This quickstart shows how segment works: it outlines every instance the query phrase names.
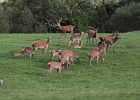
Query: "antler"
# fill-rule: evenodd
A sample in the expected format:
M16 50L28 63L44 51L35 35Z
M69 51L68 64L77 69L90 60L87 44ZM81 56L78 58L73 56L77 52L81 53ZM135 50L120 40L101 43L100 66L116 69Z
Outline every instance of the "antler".
M60 18L59 23L61 22L62 18Z

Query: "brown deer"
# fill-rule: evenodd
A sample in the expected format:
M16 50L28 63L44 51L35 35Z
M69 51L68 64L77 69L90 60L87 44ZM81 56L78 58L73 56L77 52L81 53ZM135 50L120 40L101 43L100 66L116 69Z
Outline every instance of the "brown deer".
M81 48L81 47L83 43L84 42L80 41L79 44L73 45L72 48Z
M31 54L30 55L30 59L34 58L35 51L30 47L22 47L24 52L27 53Z
M112 37L104 36L100 37L100 42L98 44L99 47L102 42L103 42L107 43L107 47L106 50L110 44L111 45L113 49L114 53L115 53L114 47L114 43L119 39L121 39L120 35L119 34L118 32L115 37L113 35Z
M90 67L92 64L91 63L94 57L95 58L96 56L97 62L96 62L98 66L98 59L101 58L103 64L104 62L104 58L101 54L99 50L93 50L91 51L90 52L89 50L88 55L90 59Z
M69 47L71 43L72 44L74 41L78 41L78 45L81 40L82 36L84 32L82 31L81 30L79 35L71 35L70 38Z
M95 37L96 41L96 45L97 43L97 36L98 28L93 30L88 30L87 32L88 34L87 39L87 43L90 42L90 38L92 38L93 41Z
M66 65L66 62L58 62L50 61L52 62L48 62L47 65L49 65L48 75L50 72L50 76L53 68L57 69L57 74L59 70L60 74L61 74L62 70Z
M38 49L42 49L42 54L45 53L46 53L47 48L48 48L50 43L51 37L49 37L47 41L48 42L36 42L32 44L33 50L36 51Z
M52 62L53 60L53 58L58 55L58 50L51 50L51 57L50 58Z
M108 45L104 42L103 41L101 46L97 46L99 47L97 48L100 52L104 52L105 57L107 57L106 52L106 47L107 49L106 45Z
M52 50L51 53L51 57L50 57L52 61L53 59L53 57L57 55L58 55L59 60L60 62L62 57L60 57L65 55L68 56L72 63L73 63L73 58L74 58L78 60L79 60L80 57L72 52L71 50L63 50L57 49L59 50Z
M25 61L26 59L26 55L27 53L23 51L18 51L20 52L16 52L15 51L14 56L24 56Z
M58 20L56 27L57 25L62 32L61 37L62 39L62 35L65 35L65 39L66 37L66 32L71 32L72 35L74 32L74 26L73 25L69 25L65 26L60 25L60 23L62 19L61 17L59 21Z

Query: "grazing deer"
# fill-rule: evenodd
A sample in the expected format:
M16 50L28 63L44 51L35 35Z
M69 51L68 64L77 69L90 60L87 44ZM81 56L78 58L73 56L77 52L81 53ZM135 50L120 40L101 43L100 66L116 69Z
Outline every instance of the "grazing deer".
M0 85L1 87L3 83L3 79L1 78L0 78Z
M82 36L84 32L82 31L81 30L79 35L71 35L70 38L69 47L71 43L72 44L74 41L78 41L78 45L81 40Z
M100 37L100 42L98 44L99 47L102 42L103 42L107 43L107 47L106 50L110 44L111 45L113 49L114 53L115 53L114 47L114 43L119 39L121 39L120 35L119 34L118 32L115 37L113 35L112 37L104 36Z
M79 56L78 55L73 53L72 51L68 50L61 50L63 51L59 52L59 55L58 55L61 62L65 60L66 60L70 61L70 63L74 64L73 59L74 58L78 60L79 60Z
M57 69L57 74L59 70L60 74L61 74L62 70L66 65L66 62L58 62L50 61L52 62L48 62L47 65L49 65L50 69L49 67L48 74L50 73L50 76L52 71L53 68Z
M74 45L71 47L76 48L81 48L81 47L83 43L84 42L80 41L79 44Z
M34 58L35 51L30 47L22 47L24 52L27 53L31 54L30 55L30 59Z
M101 58L103 64L104 62L104 58L101 54L99 50L91 50L93 51L89 51L88 54L88 55L90 59L90 67L92 64L91 63L93 58L95 58L96 56L97 62L96 62L98 66L98 59Z
M59 21L58 20L56 27L57 25L62 32L61 37L62 39L62 35L65 35L65 39L66 37L66 32L71 32L72 35L74 32L74 26L73 25L69 25L65 26L60 25L60 23L62 19L61 17Z
M46 51L50 43L51 37L49 37L47 41L48 42L36 42L32 44L33 50L36 51L38 49L42 49L42 54L45 53L46 53Z
M99 45L97 49L101 52L104 52L105 57L107 57L106 52L106 47L107 49L106 44L105 42L102 42L102 45L100 47Z
M52 50L51 53L51 57L50 58L52 62L53 60L53 58L58 55L58 50Z
M14 56L24 56L25 61L26 59L26 55L27 53L23 51L18 51L20 52L16 52L15 51Z
M87 39L87 43L90 42L90 38L92 38L92 41L94 37L96 40L96 45L97 43L97 36L98 28L93 30L88 30L87 34L88 33Z

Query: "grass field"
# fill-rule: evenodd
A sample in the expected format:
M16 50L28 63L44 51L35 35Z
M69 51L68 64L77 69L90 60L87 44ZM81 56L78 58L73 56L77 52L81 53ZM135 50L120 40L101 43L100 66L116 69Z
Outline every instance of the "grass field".
M116 53L114 53L110 45L107 52L107 56L103 65L99 59L99 66L96 65L96 58L92 62L92 66L89 66L89 59L87 55L88 51L96 49L97 47L93 42L86 44L86 40L87 34L85 33L82 38L83 44L82 49L74 49L68 46L69 38L68 36L71 34L67 34L66 40L64 37L60 40L60 34L0 34L0 78L4 78L4 82L2 86L0 86L0 100L139 100L140 96L140 31L135 31L137 32L132 32L120 34L122 38L115 43L115 49ZM58 48L63 49L68 49L81 56L80 61L74 60L75 65L73 65L68 69L65 68L62 72L62 76L55 76L57 70L53 70L52 77L46 76L47 71L49 67L45 64L50 61L50 51ZM31 43L38 41L46 41L46 37L50 37L48 36L52 36L51 42L46 54L42 56L42 51L37 49L36 53L35 58L31 60L29 58L29 54L25 62L24 57L17 57L13 56L14 52L22 50L21 46L27 46L31 47ZM100 36L105 35L110 35L108 34L102 34L104 33L98 35ZM55 57L54 61L58 61L57 57Z

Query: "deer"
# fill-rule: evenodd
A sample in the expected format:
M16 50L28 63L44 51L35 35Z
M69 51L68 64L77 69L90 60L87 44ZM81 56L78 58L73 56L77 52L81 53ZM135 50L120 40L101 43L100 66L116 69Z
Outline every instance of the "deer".
M67 62L58 62L50 61L52 62L48 62L47 65L49 65L48 75L49 73L52 77L51 73L53 68L57 69L57 75L59 70L61 76L62 69L64 69L64 67L65 67Z
M72 57L71 57L68 55L62 55L60 52L58 55L60 62L67 62L67 66L66 64L67 68L69 68L71 63L72 63L73 60Z
M97 51L98 50L101 52L99 53L104 52L105 57L107 57L106 52L106 47L107 49L106 45L108 45L104 42L102 42L102 45L97 47Z
M24 52L27 53L31 54L30 55L30 59L34 58L35 51L30 47L22 47Z
M2 86L3 82L4 82L2 78L0 78L0 86Z
M87 32L88 34L87 39L87 43L91 42L90 41L90 38L92 38L92 41L94 37L96 40L96 45L97 43L97 36L98 28L93 30L88 30Z
M104 57L102 56L100 51L98 50L93 50L88 52L88 56L90 60L90 66L92 66L91 61L92 63L93 58L97 57L96 58L96 61L97 59L96 63L98 66L98 61L99 57L102 61L103 64L104 62Z
M76 28L72 25L70 25L64 26L60 25L60 23L62 19L61 17L59 21L57 21L57 23L56 27L57 25L62 32L61 37L62 39L62 35L65 35L65 39L66 37L66 32L71 32L72 35L74 32L74 28Z
M25 61L26 59L26 55L27 53L23 51L18 51L20 52L16 52L15 51L14 56L24 56Z
M50 58L52 62L53 60L53 58L58 55L58 50L51 50L51 57Z
M81 48L81 47L83 43L84 42L80 41L79 44L73 45L72 48Z
M69 65L68 66L71 64L73 64L74 66L73 58L77 59L78 61L80 57L79 56L79 55L69 52L60 52L58 55L59 58L61 62L65 62L66 61L71 63Z
M63 61L60 59L63 57L60 57L65 55L69 57L71 62L74 64L73 62L73 58L77 59L78 61L80 57L76 54L75 54L70 50L63 50L57 49L59 50L52 50L51 53L51 57L50 57L52 61L53 59L53 57L57 55L58 55L59 61Z
M83 34L84 34L83 30L82 32L81 30L79 35L72 35L70 36L69 47L71 43L72 44L74 41L78 41L78 45L81 40Z
M47 41L45 42L36 42L32 44L33 50L36 51L38 49L42 49L42 54L45 53L46 53L47 48L48 48L50 43L51 37L47 38Z
M121 38L118 32L116 35L111 37L110 35L110 37L106 36L104 36L100 37L100 42L98 44L99 47L102 42L108 43L107 44L107 46L106 51L108 47L110 45L111 45L113 49L114 54L115 52L114 48L114 44L118 39L122 39Z

